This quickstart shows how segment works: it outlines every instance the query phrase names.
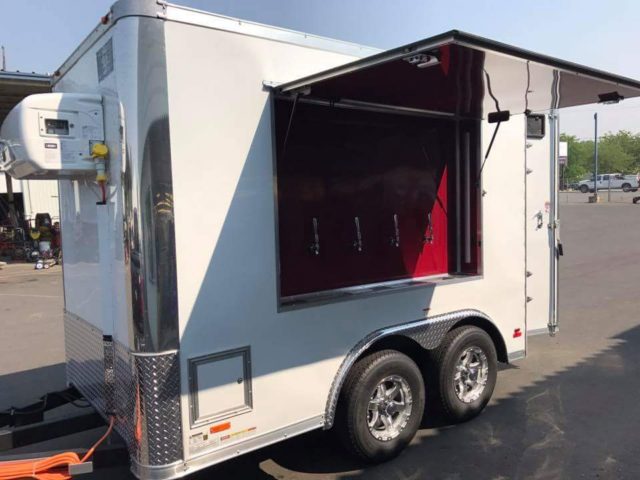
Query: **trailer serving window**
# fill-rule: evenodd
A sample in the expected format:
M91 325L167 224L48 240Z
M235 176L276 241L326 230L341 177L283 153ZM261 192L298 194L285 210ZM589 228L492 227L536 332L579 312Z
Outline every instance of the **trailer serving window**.
M285 150L277 161L281 292L284 297L408 279L421 279L450 272L463 273L456 265L454 248L460 243L458 228L449 221L461 209L468 209L462 244L465 251L464 273L477 273L478 262L476 229L478 122L465 122L462 127L452 119L343 108L300 102L296 105L295 120ZM278 145L284 145L287 123L293 108L293 101L277 100ZM464 137L466 163L456 162L456 135ZM462 204L458 206L461 187L466 191Z
M277 197L280 298L284 304L313 298L375 291L458 277L479 275L482 270L481 239L481 205L482 169L501 124L520 114L521 122L552 109L595 102L604 95L608 97L638 96L638 86L634 81L577 66L455 31L417 43L392 50L273 88ZM483 146L481 131L482 122L493 124L493 134Z

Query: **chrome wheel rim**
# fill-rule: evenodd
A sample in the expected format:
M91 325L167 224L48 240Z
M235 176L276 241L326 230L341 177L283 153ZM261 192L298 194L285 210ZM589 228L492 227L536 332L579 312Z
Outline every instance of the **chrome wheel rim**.
M460 400L465 403L471 403L475 401L480 397L484 390L488 379L489 369L488 360L483 350L476 346L472 346L465 349L460 356L456 364L453 381L455 393Z
M383 379L372 392L367 410L367 422L369 430L373 437L381 441L388 441L397 437L407 425L412 411L412 394L408 382L399 375L391 375Z

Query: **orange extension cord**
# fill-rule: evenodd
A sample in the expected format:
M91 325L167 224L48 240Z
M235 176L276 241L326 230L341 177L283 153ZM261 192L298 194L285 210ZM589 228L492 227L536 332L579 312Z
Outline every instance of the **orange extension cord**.
M68 465L84 463L91 457L98 446L108 437L112 430L114 425L114 417L111 417L107 431L87 452L81 459L75 452L67 452L55 455L45 459L12 461L6 462L0 462L0 480L16 480L29 478L39 480L68 480L72 478L68 472Z

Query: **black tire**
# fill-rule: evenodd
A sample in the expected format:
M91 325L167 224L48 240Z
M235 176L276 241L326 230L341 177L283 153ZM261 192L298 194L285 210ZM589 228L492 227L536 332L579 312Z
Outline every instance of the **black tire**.
M581 185L579 188L580 192L582 193L586 193L590 190L589 189L587 185Z
M439 403L445 416L452 422L457 423L469 420L480 414L489 401L494 390L497 378L497 356L494 344L490 336L483 330L474 326L465 326L454 329L447 334L441 344L436 350L434 356L439 398ZM469 348L477 349L484 354L487 364L486 382L483 389L478 394L477 398L473 399L474 394L469 396L468 401L463 401L457 392L455 378L457 370L457 365L465 351Z
M353 366L342 389L339 399L336 426L339 437L347 450L352 454L368 463L379 463L394 458L408 445L419 428L424 411L425 399L424 382L419 368L409 357L395 350L382 350L363 357ZM402 378L408 387L411 401L411 408L408 418L400 418L402 413L394 412L395 418L401 422L407 421L398 428L397 436L385 440L375 437L369 426L369 421L373 419L369 410L370 402L378 391L377 387L382 381L390 376ZM376 435L385 435L378 431L374 429ZM408 395L404 399L408 404Z
M624 183L622 186L622 191L626 193L631 191L631 185L628 183Z

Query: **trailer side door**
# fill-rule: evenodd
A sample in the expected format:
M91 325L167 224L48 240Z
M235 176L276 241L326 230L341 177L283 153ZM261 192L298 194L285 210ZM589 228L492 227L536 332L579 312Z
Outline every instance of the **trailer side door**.
M524 117L527 123L526 146L526 169L525 173L526 189L525 225L526 231L526 325L527 335L531 335L554 331L557 320L557 202L557 116L553 113L549 115L529 115Z

